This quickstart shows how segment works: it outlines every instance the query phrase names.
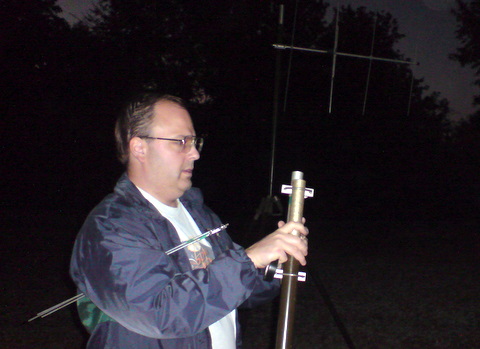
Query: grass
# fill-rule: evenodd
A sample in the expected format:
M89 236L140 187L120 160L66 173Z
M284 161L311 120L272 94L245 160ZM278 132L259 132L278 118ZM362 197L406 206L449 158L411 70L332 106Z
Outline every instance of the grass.
M336 223L311 226L309 265L307 282L298 284L294 338L296 348L348 348L312 276L318 277L332 301L356 348L480 348L480 319L479 234L476 225L455 224L426 226L418 223L394 225L385 222L380 225L363 223L359 226ZM84 347L86 337L77 320L74 307L62 310L46 318L24 323L38 312L74 295L75 290L67 275L68 261L74 234L54 230L45 232L39 227L32 226L26 230L8 229L3 231L5 243L0 247L2 282L2 311L0 315L0 348L64 348L75 349ZM277 304L268 304L262 307L242 313L245 348L274 348ZM371 231L388 232L384 235ZM360 231L356 236L350 231Z
M480 291L478 264L479 245L474 243L478 235L458 231L447 236L439 237L432 231L421 238L411 236L380 239L376 243L360 244L357 239L350 245L344 235L330 241L317 239L319 252L309 255L310 275L315 274L321 281L320 285L325 288L334 305L356 348L480 348L480 308L478 302ZM295 329L295 348L348 348L320 292L311 276L306 284L299 284ZM268 305L263 311L263 317L259 323L252 315L245 331L246 348L270 348L269 343L259 343L258 334L270 329L262 323L275 322L274 312Z

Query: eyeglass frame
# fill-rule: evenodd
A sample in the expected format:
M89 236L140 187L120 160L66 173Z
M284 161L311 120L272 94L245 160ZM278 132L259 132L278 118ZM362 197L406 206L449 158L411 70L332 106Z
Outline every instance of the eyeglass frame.
M187 143L186 139L191 138L192 140L191 147L194 146L196 150L200 153L202 151L204 143L204 138L202 137L192 136L188 135L190 136L186 136L182 139L166 138L159 137L143 136L137 136L142 139L163 140L179 142L182 146L182 151L180 152L187 152L191 149L186 150Z

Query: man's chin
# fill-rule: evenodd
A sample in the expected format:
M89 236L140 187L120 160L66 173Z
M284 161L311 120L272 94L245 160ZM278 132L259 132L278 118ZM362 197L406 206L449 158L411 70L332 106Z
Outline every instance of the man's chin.
M182 184L181 187L183 191L185 191L189 190L192 186L192 182L190 178L186 178L182 180Z

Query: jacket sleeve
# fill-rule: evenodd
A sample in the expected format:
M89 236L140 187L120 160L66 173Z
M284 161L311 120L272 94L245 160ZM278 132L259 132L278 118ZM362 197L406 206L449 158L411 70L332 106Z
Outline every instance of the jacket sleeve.
M254 308L274 299L278 295L280 288L281 283L279 279L274 279L271 281L264 281L264 269L256 269L256 275L257 281L249 297L241 304L240 308ZM245 253L242 247L234 243L233 243L235 250L241 250Z
M142 235L130 233L143 227L135 226L135 222L124 222L120 224L104 215L92 215L85 224L75 243L71 264L71 274L79 289L87 295L102 311L128 329L145 336L156 338L172 338L194 335L225 316L251 297L251 301L268 299L274 285L268 285L264 283L257 270L242 248L236 247L224 251L205 269L198 269L182 273L178 272L171 256L167 256L159 246L152 243Z

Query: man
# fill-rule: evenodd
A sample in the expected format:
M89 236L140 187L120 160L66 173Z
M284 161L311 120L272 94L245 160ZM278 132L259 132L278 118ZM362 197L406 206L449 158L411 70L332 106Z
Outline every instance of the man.
M90 213L77 237L71 261L71 274L80 291L87 296L79 305L79 312L83 322L91 332L87 348L200 348L227 349L240 347L241 340L236 310L240 305L251 306L264 302L274 297L279 286L278 281L264 282L262 269L275 260L286 261L288 253L306 265L307 242L289 233L294 229L305 235L309 234L303 224L279 222L279 229L245 250L233 243L226 232L219 233L178 252L167 255L166 251L195 236L221 225L220 219L204 204L200 191L190 186L195 161L199 159L204 140L197 137L189 114L182 100L172 96L146 94L129 104L117 121L115 133L119 157L126 167L126 172L119 180L113 193L108 196Z

